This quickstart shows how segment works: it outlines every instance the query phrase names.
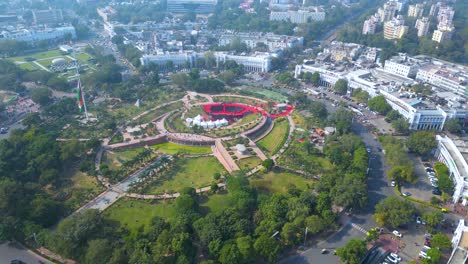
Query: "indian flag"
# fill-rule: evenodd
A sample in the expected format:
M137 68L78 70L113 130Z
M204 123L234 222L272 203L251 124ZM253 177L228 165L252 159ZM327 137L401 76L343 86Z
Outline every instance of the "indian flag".
M84 106L83 94L80 80L78 80L77 87L77 96L79 111L81 112L83 110Z

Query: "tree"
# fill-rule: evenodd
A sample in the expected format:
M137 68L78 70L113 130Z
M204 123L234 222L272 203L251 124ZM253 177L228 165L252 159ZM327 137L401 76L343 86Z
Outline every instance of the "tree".
M364 256L367 250L365 241L361 239L350 239L347 243L344 248L338 248L336 251L337 254L344 263L353 264L358 264Z
M176 74L172 74L171 77L172 82L176 85L182 88L186 88L188 86L190 79L190 78L187 74L183 73L178 73Z
M458 120L454 118L450 119L445 122L444 129L452 133L457 134L462 130L462 126L460 124L459 120Z
M428 131L417 131L413 133L412 133L407 140L407 146L409 150L416 153L421 156L426 157L430 154L433 149L437 147L437 142L433 133Z
M398 184L399 185L403 182L414 182L417 178L418 177L414 174L413 167L408 165L399 165L391 168L388 173L388 177L391 179L395 180Z
M382 95L378 96L377 96L369 100L368 103L369 108L383 115L385 115L392 109L390 105L387 102L384 96Z
M317 234L326 229L326 227L327 227L325 222L321 217L316 215L314 215L307 217L305 220L305 224L308 229L309 233L313 234Z
M409 133L409 124L405 118L402 117L392 121L391 124L393 128L395 131L396 132L400 134L405 134Z
M223 264L232 264L241 263L241 257L242 257L236 244L231 242L232 243L226 243L221 249L219 256L219 261Z
M41 88L36 88L31 91L31 99L42 106L44 106L48 105L51 101L51 97L52 93L48 88L40 87Z
M353 90L353 97L355 97L356 98L358 102L365 103L367 103L370 97L368 92L367 91L363 91L361 88L356 88L358 89Z
M375 208L375 212L374 217L379 224L395 228L410 222L412 221L415 212L415 208L410 202L405 200L401 200L396 197L390 196L383 200L378 203Z
M274 161L271 159L267 159L262 162L262 166L265 167L266 170L269 171L273 168L274 164Z
M434 228L441 224L443 219L444 218L443 213L438 210L435 210L435 211L424 213L422 216L422 218L426 221L427 225Z
M86 250L86 254L85 254L83 263L87 264L98 263L108 263L112 255L113 251L112 247L108 239L96 239L94 240L90 240L88 243L88 249Z
M451 248L452 245L451 242L450 238L446 235L441 233L438 233L434 235L431 240L431 246L442 250Z
M442 255L440 251L441 250L439 250L435 248L432 248L427 251L427 253L428 259L423 259L423 263L434 264L439 263L440 259Z
M320 83L320 73L318 72L314 72L311 76L310 81L314 86L318 86Z
M301 237L302 231L296 224L291 222L287 222L283 227L280 234L282 239L286 245L294 245L298 243L300 241Z
M256 239L256 240L254 244L254 247L256 251L257 252L264 258L268 261L271 262L275 262L278 253L280 249L280 247L278 243L274 238L270 237L270 235L265 234Z
M238 248L240 254L241 254L243 263L251 263L254 258L254 251L253 244L254 242L251 236L243 236L245 237L240 237L236 239L237 248Z
M397 111L392 109L392 110L389 111L386 115L386 119L390 120L391 121L397 120L398 119L402 117L400 113Z
M330 123L334 125L335 125L336 129L339 134L343 134L349 131L349 130L351 126L354 115L349 111L343 108L339 108L337 111L330 116Z
M323 102L312 101L309 105L309 109L313 116L315 117L323 120L327 118L328 114L328 112L326 106Z
M335 83L334 88L334 90L338 93L343 95L347 93L348 88L348 84L346 80L342 79L340 79Z

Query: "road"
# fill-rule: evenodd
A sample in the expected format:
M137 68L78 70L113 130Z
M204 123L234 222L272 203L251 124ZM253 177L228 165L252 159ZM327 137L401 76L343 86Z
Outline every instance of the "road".
M383 199L387 197L395 194L385 174L386 168L384 164L384 158L383 153L378 150L383 148L380 143L374 137L367 127L358 122L354 121L351 128L352 132L359 136L363 142L371 151L369 156L368 195L368 204L364 209L359 212L354 212L354 215L345 222L340 230L330 237L319 243L315 246L298 255L287 258L280 262L281 264L298 263L340 263L337 257L332 254L321 254L322 248L333 249L344 246L349 239L354 238L364 238L366 231L373 227L378 226L372 216L376 204ZM321 90L327 94L327 99L321 100L326 106L328 111L332 113L337 110L328 99L341 100L340 96ZM315 97L307 96L313 100L317 100ZM370 112L363 110L366 114L370 114Z
M8 243L10 242L6 242L0 245L0 264L10 264L12 260L20 260L28 264L35 264L44 263L51 264L53 263L18 244L14 242Z

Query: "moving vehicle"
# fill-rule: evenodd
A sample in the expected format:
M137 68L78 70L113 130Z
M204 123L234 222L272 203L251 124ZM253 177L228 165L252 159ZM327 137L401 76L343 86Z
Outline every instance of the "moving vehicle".
M422 218L418 216L417 218L416 216L416 222L417 224L421 224L422 223L421 219Z

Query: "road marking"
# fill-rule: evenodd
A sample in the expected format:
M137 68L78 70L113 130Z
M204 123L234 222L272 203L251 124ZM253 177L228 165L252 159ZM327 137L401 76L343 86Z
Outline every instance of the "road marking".
M367 230L366 230L362 227L354 223L351 223L351 226L361 232L365 234L367 234Z

